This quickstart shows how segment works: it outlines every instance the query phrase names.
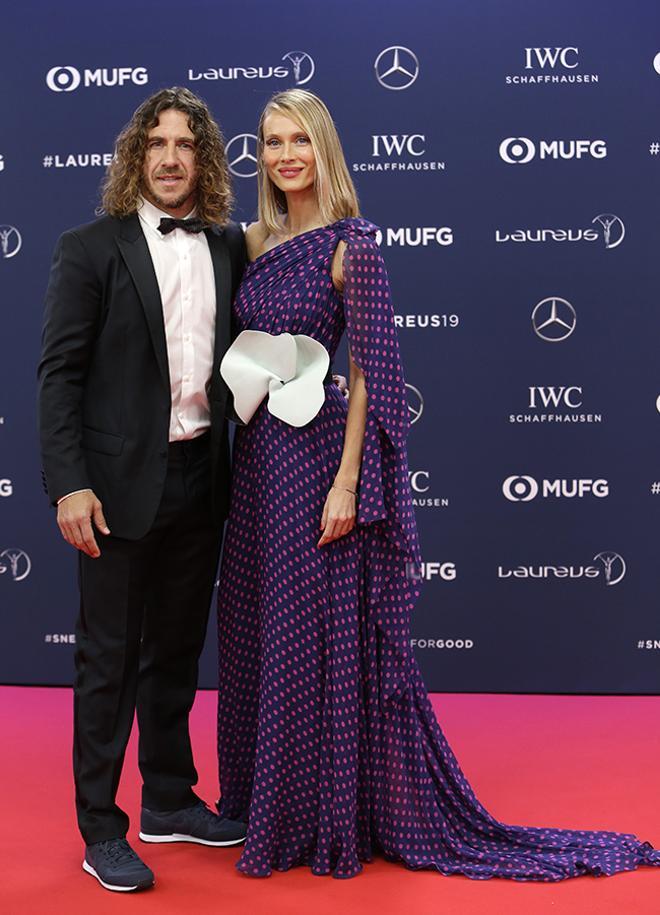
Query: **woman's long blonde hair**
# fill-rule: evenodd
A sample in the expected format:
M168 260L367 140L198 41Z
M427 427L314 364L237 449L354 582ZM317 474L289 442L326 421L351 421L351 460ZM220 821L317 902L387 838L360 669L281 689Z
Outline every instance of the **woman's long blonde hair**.
M295 122L309 137L314 152L316 165L315 188L322 222L325 226L345 217L359 216L359 206L356 191L350 176L336 128L327 107L319 97L305 89L293 88L275 94L267 103L260 118L258 130L258 219L273 234L279 234L282 228L280 217L287 212L286 197L283 191L276 187L269 177L263 161L264 143L264 123L267 116L274 112L280 113Z

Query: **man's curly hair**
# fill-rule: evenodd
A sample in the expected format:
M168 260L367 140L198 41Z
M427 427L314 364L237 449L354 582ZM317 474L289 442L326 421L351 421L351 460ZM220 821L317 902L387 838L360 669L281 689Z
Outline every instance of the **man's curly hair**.
M114 156L102 185L102 211L116 217L124 217L137 212L143 181L143 168L146 152L148 131L157 125L160 113L170 108L187 114L189 127L195 138L195 158L197 173L196 200L196 212L201 219L209 223L224 225L228 221L233 202L232 189L222 133L203 100L186 88L173 87L157 92L140 105L117 139Z

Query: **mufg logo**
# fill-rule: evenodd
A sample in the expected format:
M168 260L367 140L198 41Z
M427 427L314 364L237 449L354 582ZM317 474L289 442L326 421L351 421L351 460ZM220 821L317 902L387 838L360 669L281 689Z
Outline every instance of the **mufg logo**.
M536 143L527 137L508 137L501 142L499 148L499 154L502 160L508 164L527 164L536 157L541 160L576 160L590 158L601 159L607 157L607 150L606 141L599 139L594 140L584 139L563 139L541 140Z
M148 70L143 67L131 68L127 67L87 69L81 71L71 66L57 66L50 69L46 75L46 84L51 91L58 92L71 92L81 87L107 87L122 86L128 83L136 85L145 85L148 81Z

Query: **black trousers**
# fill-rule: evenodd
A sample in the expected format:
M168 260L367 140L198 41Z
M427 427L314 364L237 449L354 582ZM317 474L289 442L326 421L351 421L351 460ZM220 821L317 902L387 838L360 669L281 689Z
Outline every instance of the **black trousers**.
M129 817L116 805L116 792L136 708L139 728L139 764L143 782L142 803L147 808L164 811L191 806L198 801L191 787L197 782L187 722L197 687L199 658L204 642L222 532L211 516L211 478L209 434L195 440L170 445L167 476L160 507L150 532L137 542L96 534L102 554L95 560L80 552L80 612L76 627L76 679L74 689L74 769L78 823L86 844L126 835Z

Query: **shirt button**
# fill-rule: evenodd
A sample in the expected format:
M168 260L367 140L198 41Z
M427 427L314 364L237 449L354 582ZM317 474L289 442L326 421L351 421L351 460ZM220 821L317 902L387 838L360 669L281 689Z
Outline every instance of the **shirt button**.
M183 338L185 343L189 343L191 340L191 335L190 333L186 333Z

